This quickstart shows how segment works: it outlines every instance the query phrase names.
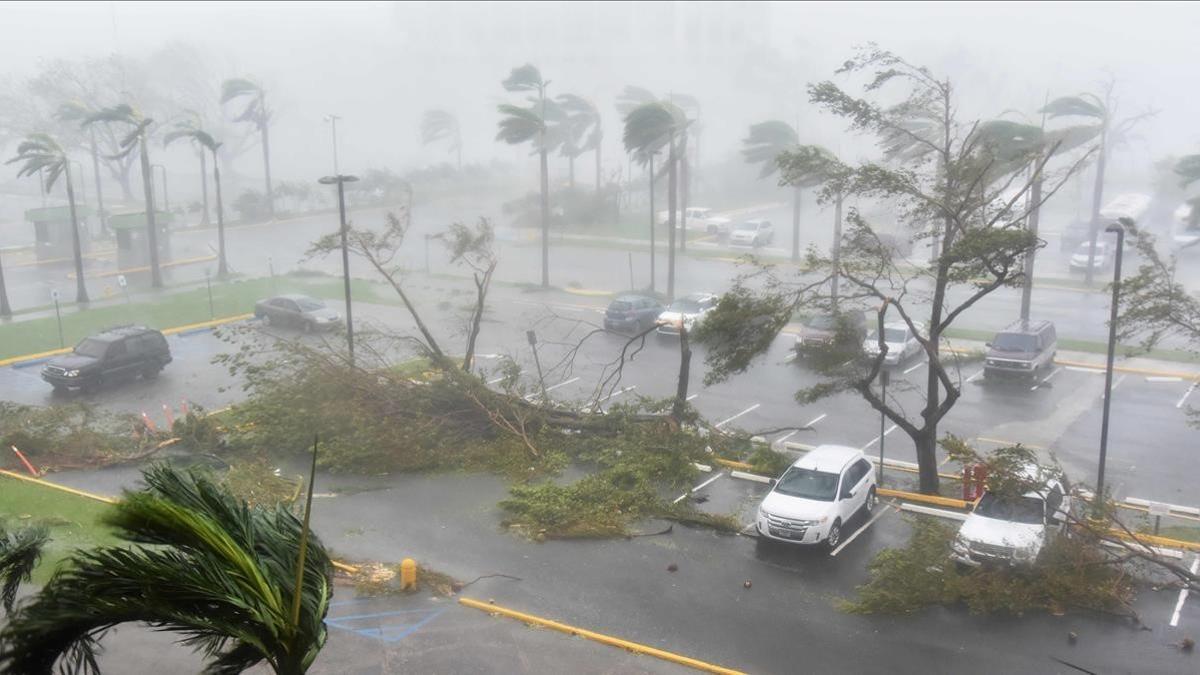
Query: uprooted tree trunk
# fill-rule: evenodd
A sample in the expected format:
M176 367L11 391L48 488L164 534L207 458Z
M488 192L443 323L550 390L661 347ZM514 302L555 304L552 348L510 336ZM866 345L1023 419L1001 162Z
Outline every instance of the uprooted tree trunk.
M680 362L676 394L672 408L672 416L678 421L683 418L688 394L690 374L690 364L692 354L689 341L687 326L681 320L680 329Z

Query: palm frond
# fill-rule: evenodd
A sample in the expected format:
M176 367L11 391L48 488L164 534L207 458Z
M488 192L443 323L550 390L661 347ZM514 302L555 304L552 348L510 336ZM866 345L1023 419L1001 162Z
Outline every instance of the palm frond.
M220 103L224 104L239 97L246 96L251 96L257 98L263 91L259 85L249 79L243 78L231 78L222 82L221 90Z
M59 120L63 121L82 122L95 111L82 101L69 101L61 104L55 111L54 116Z
M496 140L515 145L534 140L546 128L542 119L534 110L510 104L502 104L498 106L498 110L503 116L499 123L499 129Z
M761 165L760 178L765 178L773 174L777 169L776 159L783 151L796 148L799 144L799 137L795 128L782 120L770 120L752 125L747 136L743 141L742 155L748 163Z
M830 151L821 145L799 145L792 150L785 150L776 157L776 164L781 173L781 183L797 187L813 187L833 181L843 180L849 175L850 169Z
M626 151L650 154L668 143L673 133L678 131L678 119L670 105L655 101L642 104L631 110L625 118L623 142Z
M0 526L0 603L6 612L12 612L19 584L23 581L29 581L40 557L44 546L49 538L45 527L28 527L9 533Z
M622 92L617 98L616 108L623 119L634 109L643 104L655 101L657 97L650 91L644 88L631 85L627 85Z
M86 127L98 123L104 123L108 124L117 123L122 123L137 126L139 117L130 105L122 103L117 105L100 109L88 115L82 120L81 125Z
M512 69L508 77L501 82L504 89L511 92L522 91L539 91L544 88L545 84L538 68L528 63Z
M67 160L66 153L54 138L45 133L30 133L18 146L16 155L5 163L10 164L21 162L22 164L17 174L18 178L30 176L43 172L45 190L49 191L57 181L65 169Z
M1052 118L1067 116L1082 116L1102 120L1106 117L1107 113L1102 103L1094 95L1081 95L1077 96L1068 96L1057 98L1046 105L1038 111L1045 114ZM1087 98L1091 98L1090 102Z
M432 109L426 111L422 117L421 126L422 143L426 145L446 139L454 139L454 144L458 143L460 132L458 120L452 113L441 109Z

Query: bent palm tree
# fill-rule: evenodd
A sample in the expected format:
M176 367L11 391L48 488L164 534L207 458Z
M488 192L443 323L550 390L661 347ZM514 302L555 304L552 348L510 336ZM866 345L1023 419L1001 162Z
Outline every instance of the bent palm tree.
M200 148L201 157L206 150L212 154L218 230L218 277L223 279L228 276L228 270L226 253L222 197L219 164L218 151L222 144L214 139L210 134L188 123L180 123L177 128L164 136L164 147L181 138L187 138Z
M778 120L770 120L751 125L748 136L743 140L742 155L748 163L761 165L759 178L766 178L776 173L780 156L787 151L793 151L799 148L799 139L797 131L788 123ZM792 247L791 258L794 263L800 260L800 222L802 189L818 184L820 181L807 176L803 177L797 176L797 182L791 183L793 190Z
M0 525L0 604L6 612L12 612L19 584L23 581L29 581L33 570L39 560L43 548L48 539L47 529L40 527L28 527L9 533Z
M95 187L97 198L97 210L102 232L108 233L107 221L104 206L102 184L100 176L100 153L98 147L94 128L89 128L89 150L92 161ZM61 121L81 122L94 112L90 107L80 101L74 101L61 104L54 116Z
M839 285L841 254L843 198L850 169L826 148L815 145L803 145L782 152L775 157L774 165L781 171L780 185L791 185L796 189L798 202L799 186L812 187L820 185L825 187L823 199L828 198L834 202L834 231L832 253L831 302L836 311L839 295Z
M668 300L674 300L675 254L678 181L677 180L677 164L687 125L686 117L680 109L669 102L654 101L639 105L631 110L625 118L623 140L626 150L641 157L650 157L665 145L668 149L668 277L667 292Z
M70 162L65 151L52 136L42 133L29 134L18 147L18 154L6 163L10 164L20 162L23 164L18 172L18 177L30 176L44 172L45 178L45 191L49 191L60 176L65 178L68 200L72 234L72 246L77 286L76 302L81 304L90 302L84 280L81 245L75 200L74 185L71 174Z
M548 113L558 110L556 106L548 106L544 92L550 82L543 79L538 69L530 63L513 69L502 85L507 91L514 92L525 91L537 93L531 99L531 106L527 108L509 104L502 104L497 107L502 116L496 140L515 145L532 142L540 160L540 186L542 245L542 287L549 288L548 262L549 234L549 196L548 153L557 143L556 134L551 133L548 124Z
M601 146L603 138L602 120L597 106L588 99L574 94L565 94L557 97L558 105L569 122L575 135L578 154L593 150L595 159L595 187L598 196L602 188L601 157Z
M146 117L129 105L123 103L112 107L101 109L83 119L82 126L90 128L93 124L120 125L132 128L119 142L121 152L114 157L119 158L132 154L135 150L139 151L144 194L150 264L153 288L161 288L163 284L159 262L159 253L152 180L147 142L150 128L154 120Z
M20 608L0 634L0 673L49 675L59 662L77 672L97 653L99 636L115 625L142 621L157 630L179 633L183 643L201 650L211 659L206 673L234 674L265 660L278 675L300 675L310 667L326 640L325 620L331 595L332 569L327 552L288 509L249 507L202 475L161 466L145 471L146 491L127 493L104 518L128 544L77 552L32 601Z
M275 214L270 164L269 129L272 113L265 103L265 90L253 81L243 78L235 78L223 81L220 101L222 105L240 98L246 102L246 106L232 121L252 123L260 133L262 143L266 197L270 216L273 221Z
M437 109L431 109L424 113L421 124L422 143L426 145L443 140L449 140L448 150L456 153L457 166L460 171L462 167L461 155L462 141L460 126L456 117L448 111Z

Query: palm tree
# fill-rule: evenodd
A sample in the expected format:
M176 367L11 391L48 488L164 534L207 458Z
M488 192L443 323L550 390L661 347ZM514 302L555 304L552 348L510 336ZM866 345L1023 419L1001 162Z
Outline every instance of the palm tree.
M209 213L209 197L207 177L207 159L206 148L198 142L195 144L200 164L200 171L202 186L202 224L206 225L210 224ZM184 119L175 123L176 129L192 129L199 130L203 128L203 118L200 113L192 109L183 110Z
M159 630L181 634L185 643L203 651L211 660L205 673L239 673L264 660L279 675L298 675L307 671L327 639L324 619L328 611L332 585L332 563L322 545L308 533L307 525L285 508L250 507L201 474L158 465L144 472L145 491L127 493L103 518L127 544L76 552L33 600L18 610L0 634L0 673L50 674L58 662L77 672L99 651L98 640L111 626L141 621Z
M101 231L107 234L108 230L106 215L104 209L103 194L100 173L100 154L98 147L94 128L89 128L89 150L92 161L97 202L98 215L101 227ZM56 112L55 117L61 121L82 122L95 111L80 101L73 101L62 104Z
M593 150L595 161L595 191L598 196L602 190L601 146L603 138L603 126L599 110L593 102L586 98L572 94L564 94L557 97L558 106L566 118L572 130L576 148L576 155ZM571 172L573 182L573 164Z
M542 242L542 288L549 288L548 260L549 256L549 196L548 153L557 143L557 134L551 134L548 123L548 113L554 113L558 107L547 104L545 93L550 81L543 79L538 69L529 63L512 70L509 77L502 81L502 86L509 92L537 92L531 99L531 105L527 108L509 104L500 104L498 109L502 116L496 140L503 141L511 145L532 142L540 160L540 187Z
M34 568L40 558L43 547L48 540L47 530L42 527L26 527L9 534L0 524L0 604L8 614L12 612L19 584L30 579Z
M1119 122L1114 121L1115 103L1112 96L1115 83L1111 81L1105 85L1103 98L1091 93L1060 97L1048 103L1039 111L1053 119L1063 117L1084 117L1090 121L1091 136L1099 138L1095 183L1093 188L1090 231L1089 236L1089 257L1086 273L1086 284L1092 284L1096 240L1100 229L1100 211L1102 204L1107 156L1112 146L1125 141L1131 129L1143 120L1156 115L1156 110L1125 118Z
M82 126L90 128L93 124L120 125L131 128L118 144L122 151L115 157L122 157L130 154L136 150L139 152L144 194L150 264L153 288L161 288L163 284L159 262L159 253L152 178L148 150L149 127L153 124L153 119L144 117L140 112L129 105L123 103L112 107L101 109L89 115L82 120Z
M189 122L177 124L176 129L164 135L164 147L179 139L186 138L198 147L203 158L206 149L212 155L218 230L218 278L223 279L228 278L228 272L223 214L223 208L218 151L223 143L217 141L207 132L194 126Z
M824 186L826 195L834 201L834 231L832 249L831 301L835 310L838 304L842 236L843 202L846 182L851 170L828 149L817 145L799 145L790 150L785 150L775 156L774 164L781 173L780 184L793 186L797 194L794 216L798 216L800 187ZM749 161L756 161L751 150L759 151L765 144L747 145L743 152ZM780 122L767 122L752 126L749 140L756 137L755 127L773 124L787 124ZM779 132L767 134L760 128L758 137L773 136ZM793 252L794 259L798 252L794 243ZM763 175L770 175L764 166Z
M677 202L677 168L680 149L686 144L685 135L688 122L682 110L673 104L665 101L652 101L633 108L625 118L623 140L626 150L640 157L650 157L665 145L668 149L668 277L667 292L668 300L674 300L675 253Z
M456 117L448 111L437 109L432 109L425 112L422 119L421 127L422 143L426 145L443 140L449 140L449 151L456 152L457 166L460 171L462 167L461 157L462 141L460 126Z
M253 81L243 78L236 78L223 81L220 102L223 105L236 99L246 100L246 107L234 118L234 122L248 122L253 123L261 136L263 155L266 197L270 216L274 220L275 214L270 166L269 129L272 113L265 103L265 90Z
M682 137L680 154L679 158L681 187L680 192L680 251L686 251L687 235L687 211L690 203L691 187L693 182L692 155L696 155L698 163L700 105L694 97L687 94L671 93L668 100L684 112L688 124ZM694 139L695 150L688 151L689 139Z
M748 136L743 141L742 154L748 163L761 165L760 178L768 178L778 171L778 158L786 151L793 151L799 148L799 137L796 129L786 122L778 120L771 120L751 125ZM795 182L789 183L793 186L792 261L797 263L800 259L800 223L802 190L820 183L821 179L815 175L797 176Z
M45 191L49 191L60 176L65 177L72 233L72 246L77 286L76 302L82 304L89 303L89 298L84 280L79 226L76 209L74 186L71 174L71 162L65 151L52 136L42 133L28 134L24 141L19 144L16 156L7 161L9 165L20 161L22 165L18 173L18 178L44 173L45 179Z

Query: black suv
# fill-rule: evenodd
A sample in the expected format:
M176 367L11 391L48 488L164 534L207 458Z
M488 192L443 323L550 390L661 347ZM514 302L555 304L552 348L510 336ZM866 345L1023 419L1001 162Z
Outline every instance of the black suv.
M172 358L168 344L160 331L142 326L123 326L110 329L84 339L74 347L72 353L54 358L42 369L42 378L54 386L56 393L72 388L93 390L112 380L139 375L153 379Z
M1052 367L1057 348L1055 325L1048 321L1017 321L997 334L987 345L984 367L984 378L994 378L998 376L1011 376L1029 378L1036 377L1041 369Z

